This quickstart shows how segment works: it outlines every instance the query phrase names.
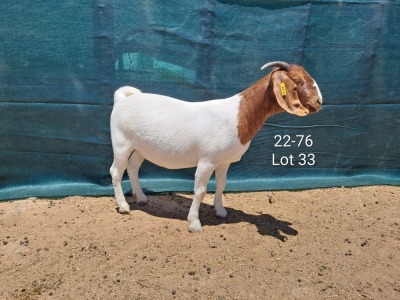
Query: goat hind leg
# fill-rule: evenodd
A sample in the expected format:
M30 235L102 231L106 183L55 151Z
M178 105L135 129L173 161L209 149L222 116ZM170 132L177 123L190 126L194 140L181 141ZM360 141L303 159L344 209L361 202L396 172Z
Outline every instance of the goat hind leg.
M128 161L129 151L125 151L120 155L114 155L114 160L112 165L110 169L110 173L111 175L114 188L115 195L115 199L119 207L119 213L129 213L130 209L129 205L126 201L122 188L121 183L124 173L127 167Z
M229 164L227 165L218 166L215 171L216 183L216 189L214 199L214 208L216 212L216 216L223 219L227 218L228 214L226 210L223 205L222 199L222 195L226 185L226 181L227 171L229 167Z
M138 177L139 169L144 160L143 156L142 156L136 151L134 151L129 160L128 165L128 172L130 180L132 187L132 194L136 196L137 204L142 205L148 204L147 203L147 198L145 194L143 192Z

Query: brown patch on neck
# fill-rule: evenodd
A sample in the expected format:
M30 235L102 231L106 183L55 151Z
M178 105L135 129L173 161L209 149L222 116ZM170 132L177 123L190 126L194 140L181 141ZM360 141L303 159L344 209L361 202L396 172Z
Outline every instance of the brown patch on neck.
M277 103L273 92L270 86L271 73L252 85L240 94L241 98L239 106L238 119L238 137L242 145L247 144L261 128L267 118L279 112L283 111Z

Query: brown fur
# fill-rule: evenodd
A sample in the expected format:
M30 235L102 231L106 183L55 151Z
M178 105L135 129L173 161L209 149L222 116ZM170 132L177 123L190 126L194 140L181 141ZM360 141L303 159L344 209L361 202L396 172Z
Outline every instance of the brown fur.
M318 95L314 86L314 82L311 76L305 71L303 67L296 65L291 65L291 66L287 74L293 81L297 86L297 93L300 100L305 107L311 111L309 112L315 112L319 110L321 105L321 100Z
M302 67L295 65L291 65L290 69L286 71L275 69L266 76L248 88L240 94L242 98L239 105L238 122L238 137L242 145L247 144L261 128L265 121L274 114L286 111L300 116L315 112L319 110L321 103L316 89L313 85L314 81ZM288 94L284 96L280 95L279 82L285 82Z
M267 118L282 109L278 106L277 108L276 102L271 100L271 91L267 92L269 86L272 72L251 86L241 93L242 98L240 102L238 118L238 135L240 142L244 145L248 143L260 129Z

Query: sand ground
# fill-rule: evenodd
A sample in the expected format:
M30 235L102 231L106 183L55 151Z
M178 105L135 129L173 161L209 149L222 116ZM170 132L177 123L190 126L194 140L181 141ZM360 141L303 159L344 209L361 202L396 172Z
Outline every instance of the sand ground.
M127 215L118 214L113 197L69 197L61 199L30 199L0 202L0 299L247 299L400 299L400 187L386 186L352 188L333 188L312 190L244 193L226 193L223 200L230 215L226 221L215 217L212 205L212 194L207 195L200 212L203 233L188 233L186 217L192 200L189 194L158 194L149 196L149 205L137 206L133 197L128 198L132 211Z

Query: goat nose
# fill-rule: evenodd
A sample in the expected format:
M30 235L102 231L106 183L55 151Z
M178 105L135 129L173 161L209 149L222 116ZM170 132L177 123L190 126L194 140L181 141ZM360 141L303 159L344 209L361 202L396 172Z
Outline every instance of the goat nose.
M322 105L322 99L320 98L318 98L316 102L320 105Z

